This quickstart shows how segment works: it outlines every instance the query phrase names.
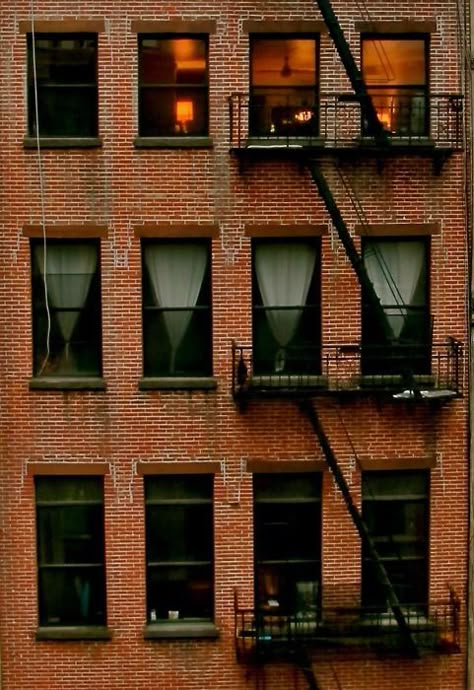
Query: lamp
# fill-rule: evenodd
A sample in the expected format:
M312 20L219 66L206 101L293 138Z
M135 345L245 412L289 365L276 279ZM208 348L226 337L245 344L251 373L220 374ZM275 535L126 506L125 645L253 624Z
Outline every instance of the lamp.
M194 110L192 101L176 101L176 120L179 126L180 131L186 132L186 127L187 123L192 121L194 117Z

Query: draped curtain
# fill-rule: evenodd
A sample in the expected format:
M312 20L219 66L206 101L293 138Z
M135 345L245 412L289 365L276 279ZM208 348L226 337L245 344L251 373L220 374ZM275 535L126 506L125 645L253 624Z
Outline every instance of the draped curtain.
M424 276L425 258L425 244L421 241L402 241L367 242L365 246L364 261L368 276L372 283L386 315L389 326L395 339L399 338L405 324L410 307L423 307L425 303Z
M175 370L175 361L178 348L182 341L192 317L192 310L196 305L202 285L207 265L208 257L207 247L199 243L180 244L176 243L161 243L145 247L145 263L150 279L155 305L163 309L163 317L166 330L169 337L171 347L170 368L172 374Z
M266 316L273 336L280 347L275 364L275 371L281 371L285 366L285 349L293 337L299 324L306 301L314 270L316 257L316 249L312 244L295 243L263 243L256 246L255 253L255 271L263 305L266 309Z
M54 309L58 309L56 316L60 331L65 343L66 356L69 356L69 345L76 325L87 300L91 282L96 270L97 262L97 252L95 246L88 244L52 244L47 246L46 253L46 282L49 302ZM37 246L35 250L36 258L40 273L44 278L45 263L43 246Z

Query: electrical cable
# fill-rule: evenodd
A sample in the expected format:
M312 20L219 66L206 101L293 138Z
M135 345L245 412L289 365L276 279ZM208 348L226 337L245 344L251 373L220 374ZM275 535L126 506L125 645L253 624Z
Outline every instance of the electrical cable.
M31 20L31 48L33 75L34 103L35 111L35 128L38 166L40 193L40 199L41 221L43 245L43 269L42 274L44 290L44 295L47 318L46 353L42 364L38 373L41 375L49 359L50 354L51 317L48 293L47 276L47 241L46 224L45 201L45 191L43 165L41 152L39 110L36 50L35 17L35 11L34 0L31 0L30 6Z

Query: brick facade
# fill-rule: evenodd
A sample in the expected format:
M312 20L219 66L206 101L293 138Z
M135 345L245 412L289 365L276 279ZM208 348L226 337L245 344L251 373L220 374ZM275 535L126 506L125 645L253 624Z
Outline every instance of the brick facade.
M313 227L321 243L321 313L323 342L358 342L361 334L361 290L308 170L296 160L258 158L242 166L229 149L229 94L249 91L249 30L258 22L287 23L292 32L318 22L321 93L349 92L349 82L315 3L310 0L240 0L198 3L187 0L172 3L35 0L35 19L40 30L98 31L99 146L43 148L39 159L34 140L27 146L26 76L30 2L19 0L0 4L1 121L2 125L0 396L0 687L4 690L49 689L162 690L239 690L256 687L256 674L236 662L234 634L234 589L242 605L253 605L254 588L252 462L318 461L322 477L322 594L342 607L358 597L361 575L361 544L307 418L292 399L254 400L241 410L232 398L231 342L252 344L252 237L267 230L271 237ZM360 504L361 468L429 468L429 601L446 597L448 581L461 598L461 653L412 660L316 650L312 661L321 690L403 689L458 690L464 687L468 512L467 397L459 397L442 403L394 400L375 395L318 396L314 399L330 442L356 502ZM340 175L331 153L321 156L323 170L358 249L361 245L360 222L341 179L348 180L362 206L368 226L427 229L430 239L429 309L434 316L433 342L449 336L467 344L467 242L464 153L454 151L436 175L431 155L393 155L378 166L376 157L343 158ZM214 477L214 618L220 634L217 639L145 639L146 599L144 476L175 464L179 473L207 462ZM37 557L34 476L88 474L103 475L108 640L38 640ZM102 371L105 390L35 389L32 365L31 237L42 237L41 165L45 222L49 238L95 237L99 241L102 312ZM174 390L142 387L142 237L208 237L212 247L212 366L217 388ZM209 139L205 147L134 146L137 135L137 31L189 31L195 21L209 33ZM403 31L412 31L417 21L430 36L429 79L432 93L462 92L461 52L463 35L455 7L439 0L416 0L409 5L373 0L368 8L372 22L406 21ZM334 0L334 8L358 61L360 52L359 4ZM289 664L267 666L264 677L268 690L305 687L304 677Z

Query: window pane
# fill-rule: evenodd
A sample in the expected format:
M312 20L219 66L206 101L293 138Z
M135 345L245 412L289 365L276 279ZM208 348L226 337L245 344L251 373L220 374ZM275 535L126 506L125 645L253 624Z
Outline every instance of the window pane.
M179 618L210 618L212 614L213 580L213 517L212 494L213 478L209 475L165 475L145 479L146 511L147 588L148 592L147 611L150 620L168 618L168 611L179 611Z
M362 53L363 75L366 82L369 86L374 85L392 86L425 85L426 81L426 73L425 54L426 44L424 39L401 39L373 38L362 40Z
M102 477L40 477L36 479L38 576L40 615L40 624L45 625L105 624L104 526Z
M281 612L293 613L317 607L319 597L321 538L321 476L313 474L260 474L254 476L254 498L255 570L256 598L259 606Z
M208 242L152 242L143 244L143 308L144 376L207 376L211 374L211 319L210 248Z
M316 39L300 38L253 38L251 44L251 74L252 86L303 86L307 85L314 86L317 81L316 48Z
M44 136L96 136L98 131L97 73L96 61L97 53L97 38L93 35L69 35L59 34L46 36L40 34L35 37L35 53L39 118L39 133ZM29 134L37 134L35 106L33 51L32 35L28 35L28 43L29 64L28 71L29 86L28 99L29 121Z
M98 376L101 372L101 313L98 262L98 248L96 243L48 241L46 249L46 281L44 277L44 251L42 242L32 242L34 369L35 376ZM49 324L45 294L45 281L47 291L49 312L51 319Z
M208 131L208 86L207 63L207 39L191 37L162 38L150 36L141 36L139 40L140 67L139 128L141 136L181 136L185 135L206 136Z
M399 599L402 604L425 604L427 597L428 521L428 473L420 471L382 472L367 473L363 476L362 489L362 508L363 516L378 553ZM362 595L364 605L386 607L386 596L378 581L377 570L366 552L363 548Z

